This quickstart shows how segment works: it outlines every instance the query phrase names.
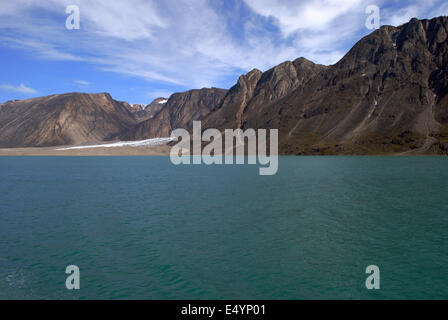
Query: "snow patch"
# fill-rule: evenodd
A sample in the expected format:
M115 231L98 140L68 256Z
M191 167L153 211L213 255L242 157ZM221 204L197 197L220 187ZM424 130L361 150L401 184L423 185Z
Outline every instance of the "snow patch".
M169 138L158 138L136 141L132 141L118 142L107 144L80 146L71 147L56 149L57 151L72 150L86 149L97 148L103 148L126 147L139 147L154 146L166 144L176 139L171 137Z
M160 101L157 103L161 104L165 104L169 101L166 99Z

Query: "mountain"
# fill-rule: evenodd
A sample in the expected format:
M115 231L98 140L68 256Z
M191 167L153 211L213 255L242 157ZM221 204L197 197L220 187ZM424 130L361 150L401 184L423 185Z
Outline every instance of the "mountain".
M130 104L126 102L122 102L123 104L131 113L136 114L142 111L143 111L146 106L147 105L141 104Z
M218 109L204 119L205 127L216 127L222 130L226 128L279 128L279 152L283 154L384 154L409 152L430 153L448 153L448 47L447 36L448 32L447 17L440 17L429 20L412 19L409 23L398 27L384 26L362 39L336 64L328 67L318 66L303 59L280 65L264 73L255 70L240 78L237 84L230 90Z
M204 128L238 128L242 126L241 115L249 110L254 111L259 104L267 104L277 100L307 81L318 72L326 67L315 64L303 58L299 58L293 62L286 62L264 73L256 69L247 74L240 77L237 84L228 91L214 88L189 91L172 95L161 112L151 119L138 124L128 132L119 137L124 140L137 140L170 136L171 131L177 128L183 128L190 129L193 120L202 120Z
M164 106L168 100L169 99L163 98L157 98L151 103L147 105L141 104L130 104L126 102L121 102L133 115L137 122L141 122L148 119L153 118L155 114L159 112Z
M287 154L448 154L448 17L440 17L429 20L413 20L398 27L384 26L362 39L336 64L329 66L318 65L303 58L285 62L265 72L255 69L239 78L236 84L228 91L216 88L195 90L173 94L169 99L159 98L145 108L113 100L108 94L89 95L76 93L9 102L0 105L0 147L41 146L98 142L111 139L136 140L170 136L172 130L179 128L191 129L192 120L202 120L202 130L209 128L228 129L279 129L279 153Z
M151 103L145 107L144 111L147 116L147 119L152 118L165 106L168 101L168 99L166 98L160 97L156 99Z
M192 121L202 119L215 109L221 102L227 91L223 89L213 88L205 88L198 90L191 90L186 92L173 94L168 100L162 109L152 118L142 122L133 127L128 131L118 136L122 140L130 141L134 140L140 140L159 137L169 137L172 130L179 128L187 128L192 125Z
M203 119L203 128L241 128L245 127L246 119L246 115L258 114L260 106L267 106L271 104L290 93L295 89L306 84L309 80L326 67L321 65L317 65L303 58L299 58L292 62L288 61L281 64L263 73L259 70L255 69L245 75L240 76L236 85L229 90L218 109Z
M104 141L110 139L117 134L127 130L137 122L130 111L120 102L113 100L108 93L93 94L75 93L68 93L24 100L7 102L0 106L0 147L36 147L93 143Z

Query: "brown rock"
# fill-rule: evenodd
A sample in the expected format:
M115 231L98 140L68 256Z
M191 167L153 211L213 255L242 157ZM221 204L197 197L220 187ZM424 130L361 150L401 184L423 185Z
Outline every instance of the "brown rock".
M179 128L187 128L192 125L192 121L202 119L212 111L220 103L226 92L226 90L214 88L206 88L198 90L191 90L186 92L173 94L169 99L165 106L152 118L142 122L132 128L128 131L120 135L120 139L130 141L161 137L169 137L172 130Z
M5 103L0 109L0 147L35 147L95 143L110 139L115 135L128 129L136 123L131 113L120 102L113 100L108 93L93 94L73 93L55 95Z

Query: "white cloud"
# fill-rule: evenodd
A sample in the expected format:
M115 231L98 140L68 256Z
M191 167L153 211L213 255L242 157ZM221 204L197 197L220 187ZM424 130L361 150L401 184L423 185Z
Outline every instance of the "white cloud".
M114 37L128 41L139 39L154 39L154 33L161 28L165 28L167 24L158 12L154 1L129 0L123 1L97 0L95 1L78 1L83 19L87 19L87 26L91 24L95 25L95 32L102 36L110 37ZM64 1L67 5L73 2L72 0Z
M408 7L407 7L396 11L392 16L387 19L387 24L393 25L394 26L398 26L402 24L407 23L411 18L416 17L418 16L419 12L420 11L418 6L413 5Z
M336 19L348 13L356 10L363 1L361 0L322 0L300 1L264 0L244 0L250 8L259 14L266 17L270 17L274 19L280 28L284 36L288 36L297 31L305 29L322 30L327 30Z
M329 64L337 62L359 37L371 31L365 29L365 7L370 4L385 4L386 0L237 0L239 5L234 7L210 0L168 0L162 1L140 0L119 1L97 0L18 0L0 2L0 45L22 48L41 58L66 61L80 61L91 64L102 70L119 73L128 77L139 77L150 82L180 85L186 88L216 86L225 79L253 68L264 70L284 61L303 56L315 62ZM434 8L443 4L440 0L429 0L432 4L426 5L415 1L397 11L384 11L385 21L400 22L401 18L417 13L422 14L422 7ZM69 4L76 4L80 7L81 29L69 31L65 27L65 7ZM243 7L247 9L242 19L241 12ZM51 14L41 14L46 11Z
M396 26L398 26L408 22L413 18L417 18L421 19L434 17L448 14L448 3L444 0L428 0L424 1L416 0L409 1L407 6L396 8L392 7L387 9L383 11L384 19L381 23Z
M75 83L81 86L89 86L90 83L88 81L80 80L74 80L74 84Z
M284 38L291 39L297 51L303 56L315 62L326 64L332 64L338 61L347 51L347 45L353 45L352 39L359 37L359 34L365 33L365 7L373 1L359 0L319 0L303 1L281 0L244 0L251 9L258 14L276 25Z
M38 92L34 89L27 86L23 84L16 86L8 84L2 84L1 86L0 84L0 89L4 90L5 91L20 93L25 94L33 94Z

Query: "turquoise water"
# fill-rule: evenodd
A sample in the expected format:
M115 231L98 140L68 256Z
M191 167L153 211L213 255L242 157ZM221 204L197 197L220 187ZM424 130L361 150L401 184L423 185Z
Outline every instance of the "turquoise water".
M168 157L2 157L0 161L0 299L280 299L448 299L448 157L281 157L277 176L258 176L258 166L173 166ZM81 273L81 291L68 291L65 287L65 267L72 264L79 266ZM370 291L365 288L365 267L377 264L381 271L381 290Z

